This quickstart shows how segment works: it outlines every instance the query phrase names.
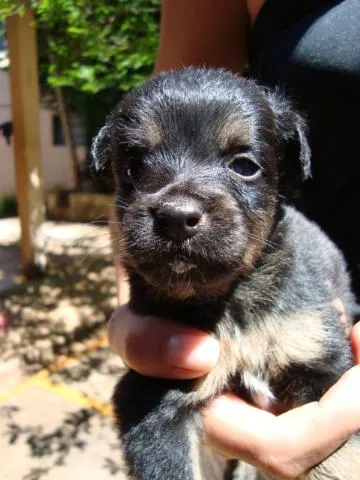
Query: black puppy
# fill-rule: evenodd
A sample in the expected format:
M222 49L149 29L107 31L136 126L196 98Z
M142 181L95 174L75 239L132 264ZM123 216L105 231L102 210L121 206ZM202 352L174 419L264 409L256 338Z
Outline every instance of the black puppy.
M283 98L250 81L221 70L187 69L160 75L124 97L94 141L93 154L98 170L111 163L116 186L116 196L125 250L123 260L127 268L131 289L130 307L137 313L174 319L211 332L219 338L222 353L217 365L204 379L193 381L173 381L148 378L131 371L120 381L114 396L114 405L130 475L137 480L194 480L200 478L197 459L202 407L211 399L226 391L237 392L259 406L280 411L318 399L352 364L351 349L332 302L337 296L344 302L347 319L351 318L353 301L343 257L319 228L293 209L283 205L310 171L310 155L302 119ZM360 454L353 447L355 436L343 448L309 473L307 479L360 479Z

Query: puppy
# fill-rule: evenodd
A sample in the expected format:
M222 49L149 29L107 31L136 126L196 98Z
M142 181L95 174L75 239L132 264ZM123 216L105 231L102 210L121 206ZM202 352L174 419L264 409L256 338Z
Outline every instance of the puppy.
M316 400L352 365L351 348L332 302L338 296L343 302L347 318L351 318L353 299L342 255L318 227L285 203L310 173L310 154L303 121L286 100L251 81L221 70L189 68L160 75L125 96L95 139L92 151L98 171L111 164L115 184L117 211L123 234L125 263L131 288L130 307L134 312L173 319L212 333L220 340L221 352L217 366L203 379L191 381L174 381L148 378L131 370L118 384L114 396L114 405L129 474L135 480L193 480L201 478L198 460L198 445L202 430L201 410L208 401L225 392L237 392L260 407L279 412ZM360 479L360 457L355 436L339 451L307 474L306 479Z

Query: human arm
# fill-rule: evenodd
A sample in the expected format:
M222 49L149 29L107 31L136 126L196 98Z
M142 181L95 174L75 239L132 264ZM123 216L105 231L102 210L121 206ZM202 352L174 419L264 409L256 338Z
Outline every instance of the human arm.
M162 5L161 27L160 32L160 41L155 68L155 73L162 71L190 65L219 67L226 68L239 73L243 72L246 59L247 46L248 14L245 0L163 0Z

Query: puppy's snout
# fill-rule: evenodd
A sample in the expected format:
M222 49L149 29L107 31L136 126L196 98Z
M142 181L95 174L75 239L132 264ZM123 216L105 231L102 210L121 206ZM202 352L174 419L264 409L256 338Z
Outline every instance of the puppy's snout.
M174 241L182 241L192 237L198 232L203 214L199 205L195 202L185 202L176 201L172 202L166 202L154 211L155 226L162 236L164 236Z

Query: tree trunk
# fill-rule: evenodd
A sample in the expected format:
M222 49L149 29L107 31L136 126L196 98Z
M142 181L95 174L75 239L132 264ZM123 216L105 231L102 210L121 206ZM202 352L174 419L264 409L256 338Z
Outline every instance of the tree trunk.
M45 216L45 208L40 145L39 116L39 97L38 74L36 43L36 33L33 14L30 8L26 8L23 14L17 13L6 18L6 26L10 59L10 75L12 118L14 133L14 145L17 201L21 227L21 233L20 244L22 267L24 274L29 277L35 276L46 268L46 257L42 245L43 238L41 229Z
M72 167L75 183L75 189L81 189L81 178L80 174L79 161L71 132L71 128L69 114L66 103L64 98L63 91L61 87L55 87L55 90L58 107L59 116L62 129L66 146L68 147Z

